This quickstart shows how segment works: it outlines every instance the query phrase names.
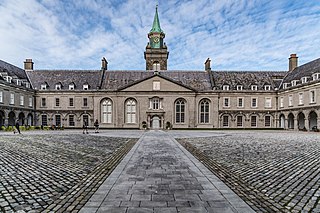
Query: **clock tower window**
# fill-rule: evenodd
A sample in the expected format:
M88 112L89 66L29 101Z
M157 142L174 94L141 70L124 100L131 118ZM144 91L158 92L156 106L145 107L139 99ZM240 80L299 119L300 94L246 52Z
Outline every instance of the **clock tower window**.
M158 71L160 71L160 63L157 61L153 63L153 70Z

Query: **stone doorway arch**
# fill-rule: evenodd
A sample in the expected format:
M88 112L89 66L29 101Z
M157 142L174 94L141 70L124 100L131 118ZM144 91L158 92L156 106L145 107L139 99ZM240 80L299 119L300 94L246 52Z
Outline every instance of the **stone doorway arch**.
M317 126L317 121L318 117L316 113L313 111L312 110L309 114L309 126L310 130L315 130L320 127Z
M15 124L15 114L12 110L10 113L9 111L8 118L8 125L10 126L14 126Z
M2 111L0 111L0 127L4 126L5 124L5 113Z
M152 129L160 129L161 128L160 121L161 121L159 116L153 116L151 121L151 125Z
M288 116L288 129L294 129L294 116L291 112Z
M27 125L32 126L33 126L33 116L30 112L27 117Z
M304 113L300 112L298 115L298 129L300 130L304 130L305 128L305 117Z
M279 127L281 128L285 128L285 117L282 113L279 118Z
M21 125L25 125L25 116L23 112L20 112L18 117L19 121L20 126Z

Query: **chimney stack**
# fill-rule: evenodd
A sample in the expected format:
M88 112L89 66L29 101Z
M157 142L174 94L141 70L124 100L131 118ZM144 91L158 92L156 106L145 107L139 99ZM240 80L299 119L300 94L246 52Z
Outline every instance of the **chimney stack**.
M102 59L102 65L101 69L103 70L107 70L107 67L108 63L106 59L105 58L104 56Z
M33 70L33 66L34 62L32 62L32 59L26 59L26 61L24 63L24 69L27 70Z
M207 59L204 64L205 64L205 71L211 71L211 66L210 62L211 62L210 58L207 58Z
M295 69L298 65L298 58L296 54L291 54L289 60L289 71L291 71Z

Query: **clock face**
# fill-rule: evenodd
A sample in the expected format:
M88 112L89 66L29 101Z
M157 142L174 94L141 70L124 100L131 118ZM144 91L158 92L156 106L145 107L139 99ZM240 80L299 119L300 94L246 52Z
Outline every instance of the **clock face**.
M158 37L154 37L153 40L156 44L157 43L159 42L159 38Z

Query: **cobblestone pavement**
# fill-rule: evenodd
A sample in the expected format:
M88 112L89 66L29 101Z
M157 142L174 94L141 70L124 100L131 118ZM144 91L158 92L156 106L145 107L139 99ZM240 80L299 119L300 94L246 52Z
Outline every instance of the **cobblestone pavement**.
M203 213L208 212L227 213L237 212L250 213L254 211L231 190L197 160L168 134L162 131L147 131L139 140L127 155L81 210L80 213L106 212L114 213L118 212L125 213L141 212L166 213Z
M297 132L255 131L228 131L210 137L179 139L182 143L187 142L195 147L212 160L212 165L219 165L228 172L223 176L235 177L239 178L250 187L262 194L275 203L280 204L287 212L320 212L320 133Z
M74 132L62 131L56 132L33 132L16 135L6 133L0 134L0 212L39 212L47 208L58 200L63 200L67 191L73 190L74 186L84 179L108 160L112 153L124 146L128 142L136 139L103 137L94 135L84 135ZM80 187L74 190L82 190Z

